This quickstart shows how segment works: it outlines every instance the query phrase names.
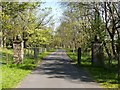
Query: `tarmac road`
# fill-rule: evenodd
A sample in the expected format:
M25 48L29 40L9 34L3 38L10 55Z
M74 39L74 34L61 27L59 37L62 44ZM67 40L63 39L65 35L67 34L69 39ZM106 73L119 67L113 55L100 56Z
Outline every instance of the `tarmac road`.
M90 76L83 68L79 68L71 62L71 60L67 55L65 51L61 50L57 50L57 51L52 53L46 57L46 58L42 60L42 64L37 67L39 68L37 68L29 75L25 78L17 88L101 88L99 84L94 81Z

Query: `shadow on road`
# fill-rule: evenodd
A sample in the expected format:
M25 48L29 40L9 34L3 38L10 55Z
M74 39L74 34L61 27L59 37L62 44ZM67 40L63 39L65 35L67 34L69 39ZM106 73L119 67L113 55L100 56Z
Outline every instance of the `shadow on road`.
M85 71L83 68L79 68L79 70L76 65L71 63L71 61L68 57L64 51L60 50L57 51L57 52L50 55L44 59L43 58L42 65L32 72L32 74L36 74L45 75L49 76L47 78L51 79L54 78L65 79L67 80L79 82L79 81L86 82L94 82L90 77L90 75L86 72Z

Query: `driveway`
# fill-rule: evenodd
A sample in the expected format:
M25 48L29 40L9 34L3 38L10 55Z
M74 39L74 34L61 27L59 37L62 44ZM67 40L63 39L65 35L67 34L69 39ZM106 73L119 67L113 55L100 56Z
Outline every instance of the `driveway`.
M52 53L46 57L46 58L42 60L42 64L37 67L39 68L37 68L29 75L24 79L18 87L19 88L100 88L100 85L93 80L90 76L83 68L79 68L73 63L72 62L70 58L69 58L64 50L57 50L57 51Z

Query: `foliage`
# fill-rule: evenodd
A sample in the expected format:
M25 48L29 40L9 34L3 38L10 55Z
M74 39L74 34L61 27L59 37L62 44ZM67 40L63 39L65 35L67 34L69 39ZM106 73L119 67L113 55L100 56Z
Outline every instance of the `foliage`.
M41 6L41 2L31 2L33 3L25 2L20 2L22 3L14 2L2 2L1 4L2 8L2 12L1 12L0 16L2 20L2 26L3 42L3 46L7 44L5 43L12 45L13 41L16 40L18 35L24 40L25 40L25 42L29 39L30 42L34 42L35 45L37 39L39 41L41 42L39 44L46 44L50 43L51 32L50 34L49 30L50 28L45 26L52 23L52 17L50 14L52 10L51 8L42 8ZM36 38L34 40L30 38L32 35L32 38ZM37 36L41 35L40 36L40 37ZM37 46L38 44L38 43L36 44ZM39 9L39 13L38 12ZM38 14L40 13L40 15ZM46 37L45 35L46 33ZM43 39L42 37L43 35ZM30 41L31 40L33 41Z
M69 45L69 48L76 49L79 47L80 47L84 50L91 47L91 42L93 42L96 35L98 37L99 41L103 42L101 43L106 43L109 41L111 42L111 46L109 45L110 46L112 50L110 52L109 50L105 52L109 53L107 54L112 53L110 54L116 57L116 53L117 53L115 49L115 41L119 39L119 29L120 25L118 23L120 22L119 18L120 19L118 10L119 10L117 6L118 6L118 3L106 2L108 3L103 2L97 3L91 2L87 3L77 2L69 2L67 3L62 4L62 6L67 7L64 11L60 26L58 27L56 33L57 31L56 37L60 37L59 38L61 41L58 42L62 44L57 45L61 47L64 47L62 46L68 47ZM66 37L67 38L62 38L62 37ZM108 48L107 46L104 47Z
M37 46L42 45L40 46L49 45L51 41L51 30L45 30L39 29L35 29L34 32L30 33L32 34L30 38L29 36L28 43L30 43L30 45Z
M87 3L77 2L67 2L63 4L64 8L66 5L66 8L64 12L63 11L63 16L61 20L61 23L55 32L53 34L52 27L53 25L54 27L54 23L53 16L49 14L51 14L52 10L51 8L44 8L44 10L41 6L41 2L31 2L33 3L25 2L1 2L0 5L2 8L2 12L0 12L0 16L2 25L2 28L0 34L0 40L3 40L3 46L6 47L6 43L11 45L13 44L13 41L17 40L17 36L21 36L22 40L24 40L27 45L28 46L39 47L37 46L43 47L47 47L48 45L52 47L59 47L70 48L76 51L78 47L81 47L83 51L88 51L89 53L92 44L90 43L94 41L95 36L99 37L98 38L98 41L101 41L104 47L104 51L105 55L107 54L110 63L108 64L113 64L114 60L112 59L116 59L115 64L117 61L118 56L119 58L119 50L120 49L116 48L116 42L119 47L120 32L119 27L120 29L120 16L119 12L120 6L119 8L118 2L102 2L98 3L90 2L92 3L85 2ZM30 69L30 70L36 67L35 63L36 62L29 58L26 58L25 63L17 66L18 65L3 66L3 71L5 69L4 68L10 70L9 68L13 68L13 73L15 69L16 71L15 73L19 72L23 73L25 72L20 69ZM100 80L98 79L102 78L102 82L107 86L107 84L110 85L111 81L114 82L113 80L109 81L110 80L106 79L106 85L103 79L104 75L103 77L98 70L100 70L104 74L108 75L108 72L105 72L103 69L90 67L89 70L96 78L99 82ZM12 63L13 59L13 52L6 49L4 49L3 52L3 64L7 63L7 56L11 56L10 57L8 62ZM90 65L90 59L86 55L81 57L83 58L82 59L86 61L82 62L83 65ZM76 54L72 55L73 54L70 54L71 58L77 59ZM112 74L110 71L110 77L116 77L116 74ZM97 76L96 73L99 73L100 76ZM7 50L9 52L6 54ZM113 79L116 80L116 78ZM41 57L43 56L38 56ZM20 79L22 78L21 76Z
M15 31L18 30L22 30L19 28L24 26L23 22L25 22L24 19L24 18L26 14L26 12L29 12L26 10L30 10L28 9L33 8L35 3L24 3L12 2L8 3L10 2L2 2L1 4L2 8L2 12L1 16L2 20L3 30L6 30L4 29L9 30ZM19 31L17 32L13 32L16 33L21 33ZM37 2L36 5L37 7ZM7 28L8 27L10 28ZM17 28L19 29L16 29Z

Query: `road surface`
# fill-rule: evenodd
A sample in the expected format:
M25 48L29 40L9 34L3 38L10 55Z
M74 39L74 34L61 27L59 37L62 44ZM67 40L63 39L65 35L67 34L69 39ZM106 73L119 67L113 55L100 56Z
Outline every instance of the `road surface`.
M67 55L65 51L61 50L57 50L57 51L52 53L46 57L46 58L42 60L42 64L37 68L29 75L24 79L18 87L19 88L100 88L100 85L94 81L86 71L82 68L77 68L77 66L72 63L70 59Z

